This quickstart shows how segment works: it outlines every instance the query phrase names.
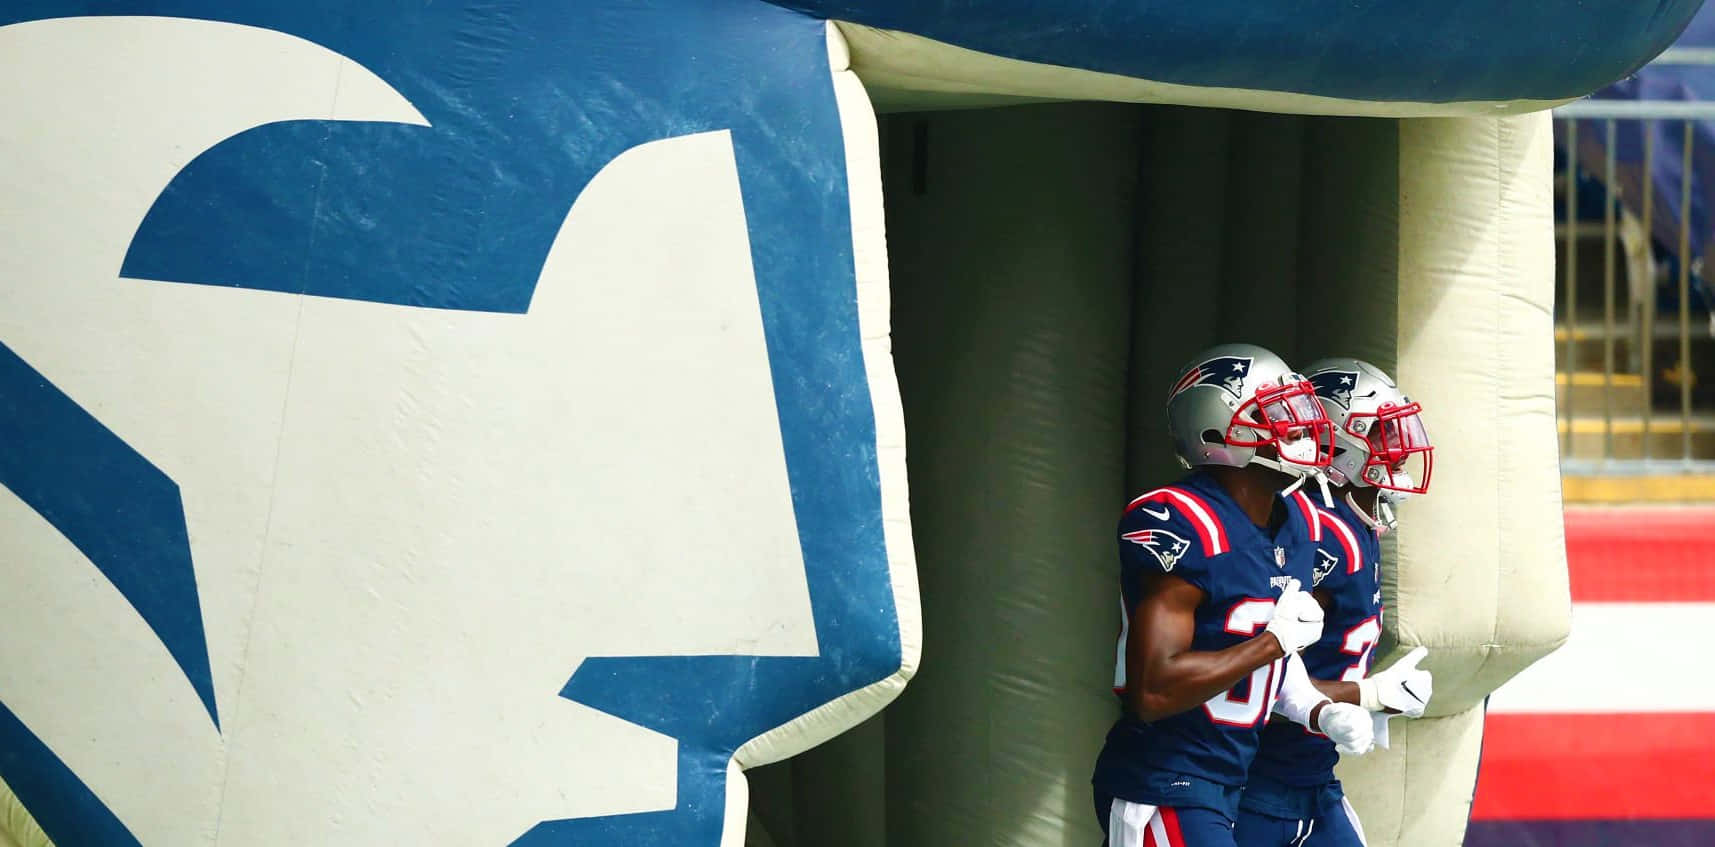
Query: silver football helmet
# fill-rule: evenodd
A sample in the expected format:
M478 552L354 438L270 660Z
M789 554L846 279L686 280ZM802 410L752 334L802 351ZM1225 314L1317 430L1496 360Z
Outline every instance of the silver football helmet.
M1183 367L1167 399L1168 426L1179 460L1187 467L1214 465L1237 467L1255 464L1304 478L1330 463L1333 446L1333 425L1315 399L1313 386L1302 376L1292 371L1280 357L1259 346L1248 344L1226 344L1204 350Z
M1421 406L1402 393L1392 378L1375 366L1354 358L1327 358L1313 363L1305 369L1322 407L1334 425L1335 449L1327 474L1336 485L1380 488L1376 517L1354 508L1364 518L1373 518L1389 529L1395 525L1391 507L1428 490L1433 464L1433 446L1421 419Z

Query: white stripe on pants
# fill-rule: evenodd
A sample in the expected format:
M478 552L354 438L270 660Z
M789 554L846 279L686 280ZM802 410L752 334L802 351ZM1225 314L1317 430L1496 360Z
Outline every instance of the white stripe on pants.
M1367 841L1360 821L1348 799L1342 796L1341 800L1344 811L1360 843L1367 846Z
M1164 822L1156 806L1137 804L1117 798L1111 801L1109 816L1109 832L1108 847L1168 847L1169 842ZM1147 832L1149 840L1144 839Z

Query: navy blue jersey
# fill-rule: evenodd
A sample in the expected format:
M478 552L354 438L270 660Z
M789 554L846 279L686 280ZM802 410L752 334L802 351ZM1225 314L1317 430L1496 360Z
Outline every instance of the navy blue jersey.
M1196 612L1192 651L1218 651L1263 633L1287 580L1295 578L1309 588L1323 535L1319 512L1301 492L1281 504L1285 514L1273 532L1255 525L1210 476L1195 472L1178 484L1144 494L1129 506L1119 525L1120 581L1125 625L1140 600L1146 575L1168 573L1198 587L1205 595ZM1231 689L1190 710L1149 723L1125 714L1111 729L1092 778L1099 793L1145 804L1176 805L1176 800L1152 789L1163 773L1186 775L1221 786L1241 786L1256 749L1259 728L1266 722L1281 682L1282 661L1259 668ZM1126 632L1122 630L1117 658L1115 690L1124 689L1124 647ZM1230 818L1237 810L1222 808Z
M1381 632L1380 540L1343 500L1323 513L1324 539L1319 549L1314 584L1326 610L1323 638L1300 653L1309 674L1313 679L1355 682L1367 675L1372 651ZM1251 779L1271 781L1289 786L1306 787L1330 783L1338 755L1331 740L1277 716L1262 732L1262 745L1251 767Z

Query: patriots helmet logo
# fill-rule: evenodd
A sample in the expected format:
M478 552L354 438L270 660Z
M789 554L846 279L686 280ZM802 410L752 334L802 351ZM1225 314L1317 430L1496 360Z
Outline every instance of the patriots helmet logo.
M1310 379L1317 396L1329 399L1338 404L1343 408L1350 409L1353 393L1356 388L1360 375L1355 371L1328 370L1314 375Z
M1318 560L1313 567L1313 586L1318 586L1332 572L1338 563L1337 557L1325 550L1318 549Z
M1185 538L1165 529L1152 528L1125 533L1121 537L1125 540L1142 547L1157 559L1164 571L1170 571L1190 548L1190 542Z
M1177 382L1169 396L1175 396L1190 388L1201 385L1215 386L1226 391L1236 399L1243 399L1242 389L1252 365L1253 358L1227 356L1210 359L1190 368Z

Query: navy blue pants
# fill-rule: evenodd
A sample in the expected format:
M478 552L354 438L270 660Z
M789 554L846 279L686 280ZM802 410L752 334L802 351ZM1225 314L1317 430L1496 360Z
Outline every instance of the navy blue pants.
M1209 809L1188 806L1179 808L1142 805L1097 795L1096 800L1097 815L1105 836L1104 847L1235 847L1233 825L1224 815Z
M1235 847L1364 847L1365 843L1360 825L1337 780L1324 785L1307 788L1290 788L1253 783L1246 788L1233 834Z

